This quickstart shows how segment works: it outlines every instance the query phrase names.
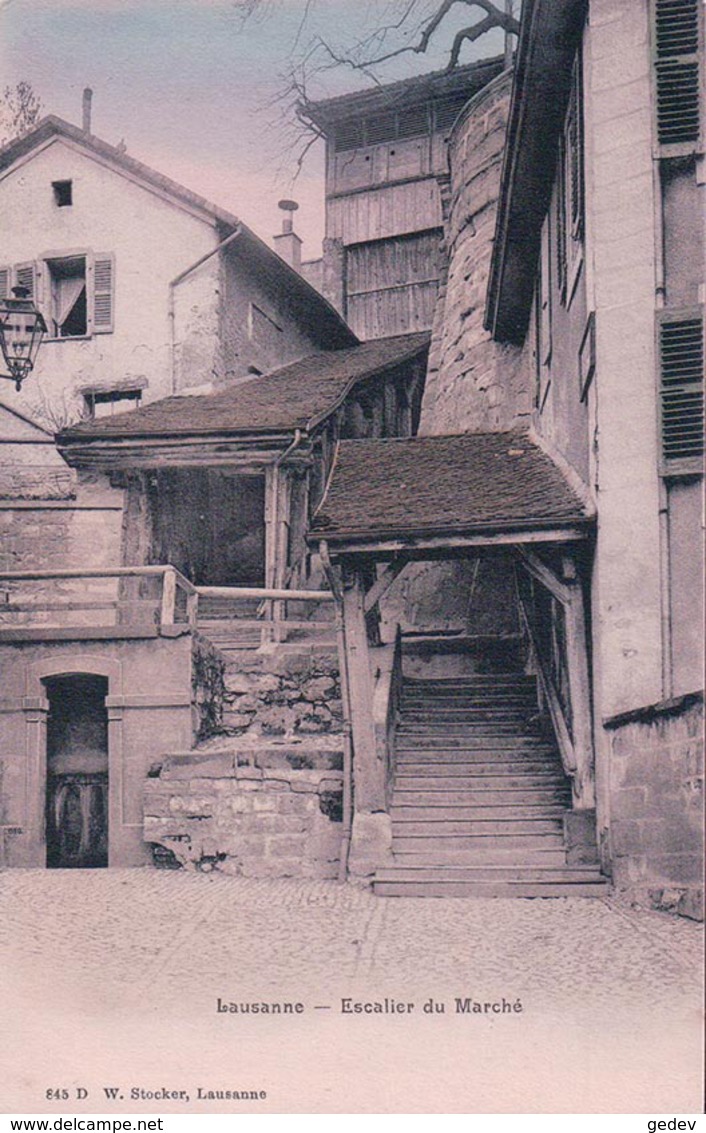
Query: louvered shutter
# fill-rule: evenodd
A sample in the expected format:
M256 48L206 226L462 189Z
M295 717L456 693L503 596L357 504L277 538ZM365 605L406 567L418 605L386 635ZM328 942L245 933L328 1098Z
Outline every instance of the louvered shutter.
M113 331L114 313L114 257L110 254L96 254L94 258L93 273L93 294L92 298L93 328L93 333L108 333Z
M700 133L699 19L698 14L698 0L654 0L657 133L660 144L681 144L698 141Z
M566 158L563 136L560 140L557 168L555 242L557 290L563 303L566 296L568 269L567 240L567 227L565 173L565 164Z
M15 284L28 289L28 298L34 299L36 297L35 282L35 263L26 263L15 266Z
M704 448L704 334L703 313L693 311L677 315L674 311L665 311L659 316L658 331L661 378L661 433L664 471L700 471Z
M11 267L2 267L0 270L0 300L10 297L11 292Z

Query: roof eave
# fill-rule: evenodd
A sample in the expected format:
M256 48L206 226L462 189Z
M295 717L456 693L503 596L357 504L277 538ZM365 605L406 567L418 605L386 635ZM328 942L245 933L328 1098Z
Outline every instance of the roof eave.
M588 0L525 0L517 56L501 181L501 187L486 306L485 325L495 339L521 345L527 333L542 226L549 203L555 171L557 145L570 91L571 63L579 44Z
M526 536L533 533L546 533L573 530L583 539L595 522L595 517L581 514L563 517L544 517L526 520L509 519L492 523L464 525L438 526L423 529L419 527L392 527L362 532L358 530L310 530L307 534L307 539L311 544L325 541L341 554L344 544L353 550L362 543L367 546L405 540L421 544L427 541L437 541L446 538L474 540L476 543L486 537L496 543L498 536L506 536L507 543L513 543L513 536Z
M476 76L481 77L487 70L491 79L504 68L504 55L499 55L473 62L457 68L430 72L380 86L301 104L299 108L300 114L324 132L337 122L357 116L362 113L372 112L389 105L392 98L394 108L415 100L446 93Z

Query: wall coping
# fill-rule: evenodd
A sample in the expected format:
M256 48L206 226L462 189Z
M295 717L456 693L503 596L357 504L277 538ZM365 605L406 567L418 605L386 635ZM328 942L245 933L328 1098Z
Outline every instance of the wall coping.
M603 726L610 730L616 729L632 723L648 723L662 716L674 716L704 703L704 692L696 691L650 705L631 710L603 719Z

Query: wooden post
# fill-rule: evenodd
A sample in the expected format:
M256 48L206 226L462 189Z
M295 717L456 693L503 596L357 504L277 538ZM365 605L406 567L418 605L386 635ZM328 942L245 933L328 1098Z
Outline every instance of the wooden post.
M370 668L369 648L364 607L365 592L361 572L355 568L344 571L343 590L343 609L351 719L353 735L355 780L355 810L372 812L385 809L385 793L383 777L378 767L373 716L373 683Z
M591 701L584 603L580 579L578 579L573 561L565 558L564 572L571 580L570 600L564 607L568 671L572 716L573 745L577 763L576 806L580 809L592 809L595 805L595 793Z
M176 581L176 570L172 567L168 566L164 568L163 578L161 612L160 627L173 626L175 623Z
M189 626L194 630L196 630L198 626L198 604L199 596L197 591L187 593L187 618Z

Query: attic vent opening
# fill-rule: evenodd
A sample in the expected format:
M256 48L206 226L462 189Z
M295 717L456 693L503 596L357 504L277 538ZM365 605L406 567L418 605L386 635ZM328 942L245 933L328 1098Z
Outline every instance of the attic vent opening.
M359 148L363 143L362 121L356 119L337 124L335 132L335 146L337 151L345 151Z
M456 95L437 100L434 105L435 130L447 130L452 127L456 119L470 97L470 94L466 95Z
M61 180L52 182L52 186L55 204L59 207L67 207L72 205L72 180Z
M656 91L658 140L662 144L681 144L699 140L700 112L698 18L698 0L655 0Z
M395 139L396 135L396 116L392 113L387 113L366 120L365 126L366 142L369 145L377 144Z
M406 138L426 135L430 128L428 104L422 104L400 112L398 116L398 138Z
M671 470L675 462L688 462L684 468L680 463L679 471L700 471L704 448L704 368L703 317L699 314L692 317L662 319L659 328L661 371L662 452L665 465Z

